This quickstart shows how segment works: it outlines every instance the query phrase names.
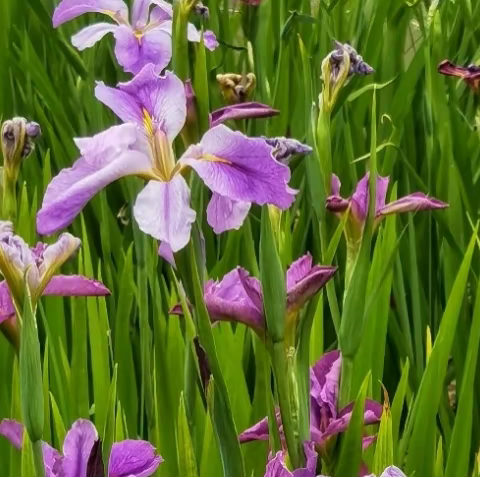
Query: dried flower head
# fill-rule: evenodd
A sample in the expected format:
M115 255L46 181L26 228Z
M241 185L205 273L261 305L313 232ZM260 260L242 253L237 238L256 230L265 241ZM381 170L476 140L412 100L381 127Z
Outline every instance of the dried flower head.
M233 104L245 102L251 95L255 87L256 82L256 78L254 74L250 73L243 75L232 73L225 74L218 74L216 78L220 86L222 94L229 104Z

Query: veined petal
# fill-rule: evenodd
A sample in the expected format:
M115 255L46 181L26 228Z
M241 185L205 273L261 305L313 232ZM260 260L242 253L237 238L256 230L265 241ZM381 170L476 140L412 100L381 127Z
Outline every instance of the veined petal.
M43 292L43 295L62 296L105 296L110 295L110 291L104 284L99 281L95 280L79 275L56 275L50 280Z
M172 73L167 71L164 76L158 76L157 69L154 64L147 64L130 82L124 83L120 83L118 86L121 91L130 95L139 106L142 111L142 124L145 120L145 111L149 116L152 124L149 127L155 132L159 129L165 133L171 143L182 129L186 119L186 100L185 87L181 80ZM115 112L113 104L106 104Z
M123 0L63 0L56 8L53 15L53 26L56 27L64 23L85 13L102 13L119 20L128 21L128 8Z
M240 103L221 108L212 112L210 116L210 126L214 127L229 120L255 118L265 118L275 116L281 113L277 110L273 109L266 105L254 102L249 102L245 103Z
M42 442L42 450L43 458L45 469L45 475L48 477L55 477L66 476L63 470L63 458L59 451L52 447L46 442Z
M135 29L139 30L143 28L147 24L149 17L149 10L153 0L133 0L132 10L131 15L131 23Z
M430 210L447 208L449 205L437 199L427 196L421 192L417 192L401 198L386 205L385 205L377 211L377 216L385 216L391 214L424 210Z
M141 106L136 99L129 94L116 88L106 86L102 81L97 81L95 89L95 97L106 106L112 110L124 123L133 122L143 127L143 120L144 116ZM116 36L121 35L124 30L119 28L116 32Z
M134 207L134 216L141 230L159 240L168 242L174 252L181 250L189 241L192 224L195 220L196 214L190 206L190 191L184 178L180 175L175 175L172 180L166 182L150 181L137 197Z
M313 261L311 254L307 253L292 263L288 269L286 275L286 284L287 290L293 287L307 276L311 270Z
M276 453L274 457L270 457L267 463L266 471L264 477L293 477L294 475L290 472L286 466L285 462L286 456L286 451L281 450Z
M74 35L72 36L71 41L73 45L80 51L93 46L96 43L102 39L106 34L110 33L114 33L118 26L113 24L107 23L97 23L92 25L91 25L84 28Z
M227 320L240 322L257 330L261 330L265 328L265 320L263 316L263 308L258 308L262 303L262 297L261 286L258 279L249 276L248 272L241 267L237 267L224 276L220 282L216 282L211 280L205 284L204 300L212 320Z
M273 204L282 209L287 209L294 202L294 191L287 186L290 179L290 171L288 167L279 163L273 158L271 149L263 139L248 137L239 132L234 132L222 124L206 132L199 144L190 147L181 158L180 162L193 168L211 190L223 196L239 201L247 201L259 204Z
M150 21L156 23L162 23L173 19L173 8L171 4L163 0L152 0L152 3L156 5L153 9L150 15ZM170 27L170 33L172 31Z
M0 282L0 325L4 321L10 318L15 315L16 311L12 301L11 295L7 284L5 280Z
M230 198L222 196L214 192L207 208L207 221L217 235L227 230L235 229L239 229L247 216L251 206L251 202L237 201L231 200Z
M80 212L90 199L96 195L99 191L112 182L124 176L148 173L151 169L150 158L140 152L132 151L125 151L110 162L99 166L92 165L83 157L76 161L72 168L63 169L51 182L47 188L43 201L42 207L37 214L37 229L40 234L51 234L69 225Z
M0 423L0 435L4 436L14 447L20 450L22 448L23 442L24 427L20 422L13 420L7 419L3 419Z
M125 440L113 444L111 450L108 468L108 476L113 477L126 477L131 476L146 477L153 474L163 460L161 456L157 454L155 449L149 442L141 440Z
M63 445L63 470L66 476L86 476L86 471L88 459L93 446L98 437L97 431L92 423L88 420L82 419L78 419L73 424L66 436Z
M258 440L264 441L269 440L268 418L266 417L260 421L240 434L238 438L240 443L245 443Z
M153 64L157 69L157 71L161 71L169 64L172 54L172 36L159 27L150 29L138 35L128 25L120 25L115 32L115 55L119 63L125 71L134 74L138 74L147 64Z

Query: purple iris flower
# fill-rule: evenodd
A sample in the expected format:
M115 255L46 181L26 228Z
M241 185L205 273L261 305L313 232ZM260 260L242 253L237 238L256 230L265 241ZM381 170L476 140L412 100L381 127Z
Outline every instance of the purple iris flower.
M0 285L0 323L14 316L18 308L23 308L24 282L26 278L34 307L41 295L70 296L100 296L110 294L109 290L100 282L80 275L56 275L58 269L77 251L82 241L67 233L62 234L54 244L48 245L39 242L35 247L30 248L21 237L13 234L12 224L7 221L0 221L0 270L4 278Z
M339 214L342 214L350 208L352 222L347 225L347 235L351 234L354 237L361 236L367 216L369 200L369 191L368 180L369 174L367 173L358 183L355 191L351 197L347 199L340 196L340 190L341 184L339 179L334 173L332 176L332 194L326 199L326 206L329 211ZM419 192L414 193L401 198L390 203L386 204L386 198L389 181L389 177L383 177L379 176L376 181L375 225L377 225L387 215L405 212L410 212L422 210L427 210L442 209L448 207L448 204Z
M308 443L304 443L305 461L305 467L290 471L286 465L286 451L282 450L277 452L274 457L270 454L266 468L265 477L315 477L317 464L318 455L315 449L313 441Z
M113 127L93 137L75 140L82 155L71 168L62 170L50 183L44 197L42 207L37 216L37 229L40 234L50 234L70 224L90 199L105 186L119 178L134 175L149 181L137 197L134 207L134 215L141 230L155 238L169 244L174 253L181 249L189 242L191 228L196 216L195 211L190 206L190 190L182 174L189 168L193 169L214 194L207 208L207 221L217 232L241 225L251 203L272 204L286 210L293 202L295 192L287 186L290 176L290 170L272 157L272 149L261 138L250 138L221 125L208 130L198 144L190 146L179 160L175 161L172 144L183 127L186 119L186 100L184 84L173 74L168 72L159 77L153 64L148 64L131 82L118 84L118 88L110 88L99 81L95 91L96 97L116 113L124 124Z
M310 370L310 438L319 450L323 450L329 438L346 430L351 419L354 402L351 403L339 411L337 407L341 366L341 351L335 350L324 355ZM241 443L257 440L269 440L268 418L265 418L239 435L239 439ZM367 425L379 422L382 414L382 405L372 400L367 399L365 404L364 417L364 424ZM365 447L371 444L375 437L370 436L363 439L363 446ZM281 432L282 430L280 413L277 411L277 421Z
M53 25L56 27L85 13L102 13L109 17L117 23L102 22L91 25L83 29L72 37L72 42L75 47L80 50L91 47L109 33L113 33L115 38L115 55L119 63L126 72L137 74L147 63L153 63L162 71L171 60L172 52L172 32L173 12L172 5L163 0L133 0L130 22L128 8L123 0L62 0L55 10L53 16ZM219 45L214 33L207 30L204 34L204 44L209 50L213 50ZM189 23L187 29L188 41L198 42L202 39L200 33L193 24ZM150 11L152 3L155 7Z
M208 280L204 287L204 298L206 306L212 321L219 321L223 320L240 322L251 327L259 333L263 333L265 329L265 319L263 311L263 296L261 282L256 277L251 277L245 269L237 267L223 277L221 281ZM312 265L312 256L308 254L295 261L286 272L287 300L287 322L294 323L294 318L303 305L323 287L333 276L336 271L336 267L328 266ZM182 310L180 306L175 306L170 313L181 314Z
M47 477L59 477L63 476L82 477L90 476L88 466L88 462L98 438L98 432L91 421L83 419L77 419L66 435L61 453L45 442L42 443L44 464ZM136 476L144 477L153 475L163 460L161 456L157 454L155 449L149 442L141 440L123 440L112 445L107 470L107 476L119 477ZM0 434L4 436L18 449L22 448L24 430L23 425L13 420L2 420L0 427Z

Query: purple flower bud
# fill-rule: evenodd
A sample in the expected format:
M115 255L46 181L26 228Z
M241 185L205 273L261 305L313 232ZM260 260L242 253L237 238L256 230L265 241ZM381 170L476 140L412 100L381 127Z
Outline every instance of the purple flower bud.
M332 68L332 73L339 70L343 61L343 54L345 50L349 55L350 60L349 77L355 74L366 75L373 73L374 69L363 60L362 56L358 54L356 50L350 45L346 43L345 44L335 41L335 50L332 51L330 55L330 61Z
M288 164L292 156L297 155L306 155L312 153L312 148L308 146L293 138L277 137L274 138L262 137L267 143L269 145L273 147L273 154L276 159L284 164Z
M208 7L204 6L200 1L195 4L194 9L195 14L201 17L206 20L209 19L209 11Z
M28 122L26 125L26 132L27 136L33 139L34 139L41 135L42 133L41 128L39 124L35 122Z

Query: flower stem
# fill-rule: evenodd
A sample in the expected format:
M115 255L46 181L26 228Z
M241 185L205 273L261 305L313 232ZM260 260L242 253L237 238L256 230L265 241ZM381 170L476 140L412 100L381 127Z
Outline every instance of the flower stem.
M288 386L288 381L285 354L285 346L283 341L272 344L272 363L277 389L280 411L285 439L289 456L294 469L302 467L301 458L293 424L290 398Z
M3 173L3 195L2 214L4 220L11 220L13 223L16 219L17 200L16 197L16 178L11 177L8 173L6 168L4 168Z
M45 470L43 458L42 441L38 440L32 443L33 455L34 461L35 473L37 477L45 477Z

